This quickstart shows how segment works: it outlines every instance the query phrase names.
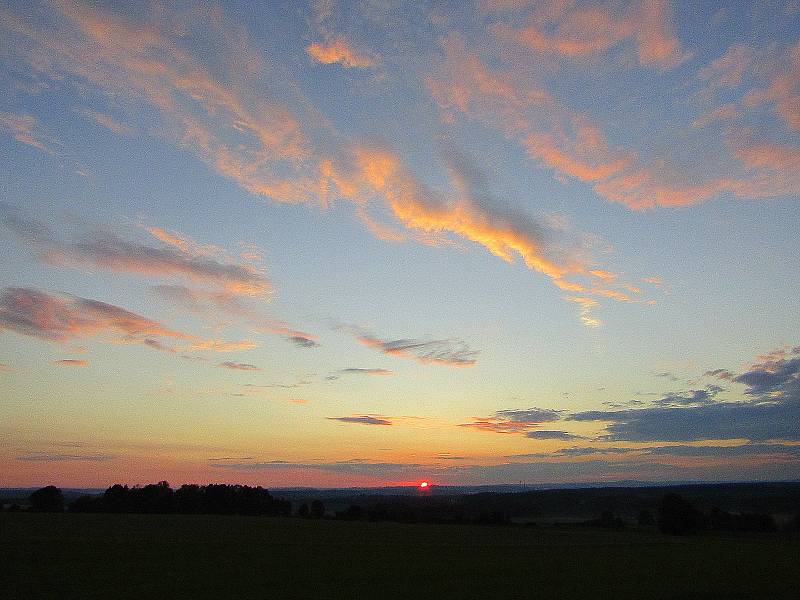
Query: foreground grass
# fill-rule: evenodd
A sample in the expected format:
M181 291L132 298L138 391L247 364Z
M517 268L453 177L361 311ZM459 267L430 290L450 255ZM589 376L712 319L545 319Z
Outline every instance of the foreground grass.
M771 536L671 538L652 533L441 525L416 525L214 516L161 515L17 514L0 514L0 596L6 599L207 598L349 598L541 598L796 598L800 584L800 539Z

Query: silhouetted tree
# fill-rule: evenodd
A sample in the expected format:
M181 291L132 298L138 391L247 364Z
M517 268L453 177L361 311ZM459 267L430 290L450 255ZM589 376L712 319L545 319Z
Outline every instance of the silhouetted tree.
M139 513L159 513L163 514L175 512L176 503L174 493L166 481L162 481L156 484L148 484L142 487L135 487L129 490L131 508L132 512Z
M310 510L310 514L312 518L322 518L325 514L325 508L323 503L319 500L314 500L311 504Z
M105 491L102 498L102 508L104 512L119 513L130 512L130 491L127 485L114 484Z
M69 512L80 513L86 513L103 512L103 504L102 506L103 497L101 496L82 495L70 504L68 508Z
M31 509L37 512L63 512L64 506L64 499L61 490L54 486L47 486L32 493L29 498Z
M203 489L198 485L192 483L187 485L182 485L175 493L177 504L177 511L183 514L199 514L203 512L204 506Z
M308 504L304 503L299 507L297 515L298 513L298 517L305 518L309 517L309 508Z
M678 494L671 493L664 496L661 505L659 513L659 528L664 533L676 535L683 535L692 534L703 528L704 524L704 519L703 514Z

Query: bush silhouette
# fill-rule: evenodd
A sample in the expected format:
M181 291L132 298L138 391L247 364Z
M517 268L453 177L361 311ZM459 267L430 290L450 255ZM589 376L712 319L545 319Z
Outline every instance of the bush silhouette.
M64 500L63 495L60 489L54 486L47 486L32 493L29 498L31 510L38 512L62 512L64 508Z

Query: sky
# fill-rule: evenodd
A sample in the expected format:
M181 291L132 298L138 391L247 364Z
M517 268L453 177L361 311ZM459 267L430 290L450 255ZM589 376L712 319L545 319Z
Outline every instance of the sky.
M133 3L10 0L0 10L0 486L99 487L155 481L333 487L408 484L549 484L642 481L790 480L800 478L800 7L796 0L737 2L642 0L587 3L561 0L235 2Z

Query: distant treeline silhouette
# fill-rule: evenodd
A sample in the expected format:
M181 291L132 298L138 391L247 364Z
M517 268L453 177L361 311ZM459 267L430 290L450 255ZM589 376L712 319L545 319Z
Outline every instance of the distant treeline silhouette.
M132 487L116 484L108 488L103 494L96 496L85 495L78 498L67 507L70 512L89 513L223 514L281 516L288 516L292 510L290 502L275 498L265 488L242 485L210 484L205 486L189 484L173 490L166 481L158 483ZM37 510L33 500L34 493L31 497L31 508Z
M33 512L60 512L91 513L210 514L292 516L291 501L275 498L265 488L225 484L183 485L174 491L166 481L142 486L113 485L100 495L84 495L67 504L61 490L51 485L35 491L29 496L29 510ZM490 493L453 496L358 496L357 501L328 512L320 499L301 503L294 515L301 518L332 518L349 521L389 521L403 523L438 523L503 525L521 522L511 518L536 510L530 504L539 494L501 494ZM655 517L649 509L641 509L634 522L629 513L627 521L611 508L603 508L598 518L560 523L562 527L594 527L615 530L634 523L643 528L657 527L662 533L674 535L689 535L704 531L735 532L774 532L779 528L771 514L751 512L730 512L715 506L705 511L699 509L683 496L676 493L663 494ZM800 512L795 518L783 524L783 531L800 531ZM535 525L535 519L523 518L525 525ZM12 505L8 510L20 510L19 505ZM587 495L596 494L597 490L586 490ZM528 507L523 506L527 495Z
M708 513L703 513L678 494L671 493L664 496L659 513L659 529L664 533L676 535L685 535L697 533L701 531L768 532L776 531L777 527L773 517L767 514L747 513L736 514L724 511L717 507L712 508ZM797 519L788 525L790 529L796 527Z

